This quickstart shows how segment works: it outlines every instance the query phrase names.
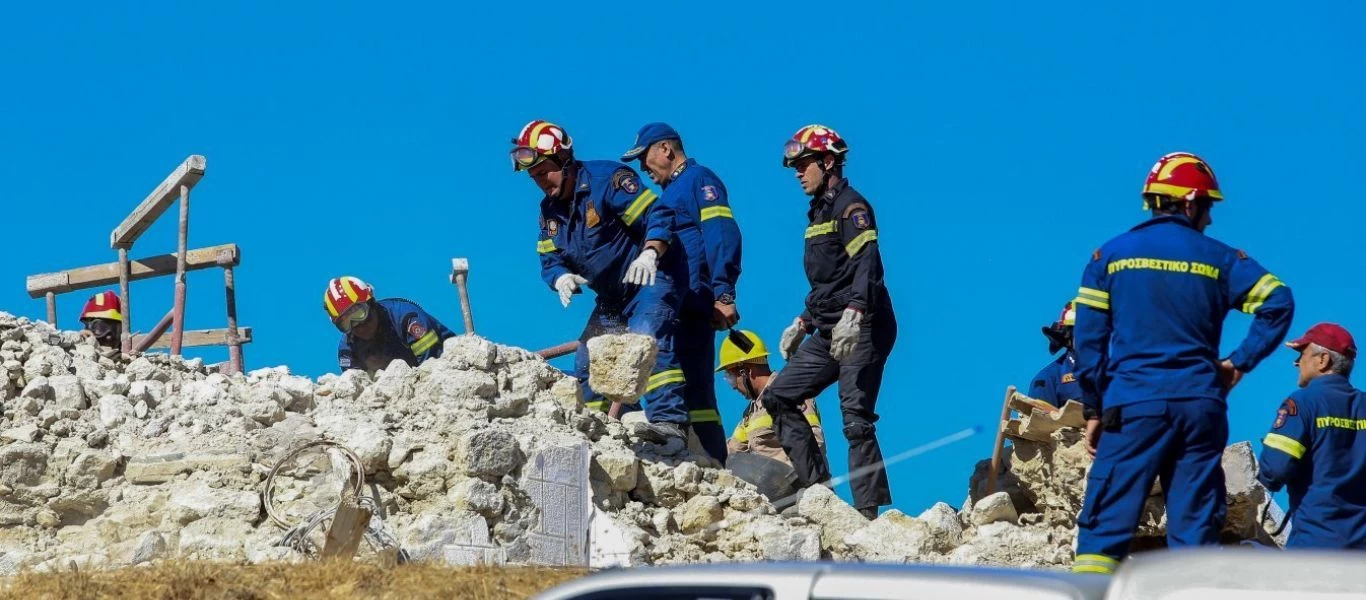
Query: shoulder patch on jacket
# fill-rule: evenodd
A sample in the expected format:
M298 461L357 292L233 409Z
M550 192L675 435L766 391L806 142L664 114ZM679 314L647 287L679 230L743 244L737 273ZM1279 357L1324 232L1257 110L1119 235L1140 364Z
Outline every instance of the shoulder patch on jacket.
M414 339L419 339L427 333L427 329L416 313L410 313L403 319L406 321L405 332Z
M1248 256L1245 251L1241 250L1243 249L1239 249L1235 252L1240 260L1245 260L1249 257Z
M1091 261L1094 262L1100 260L1101 252L1099 248L1098 248L1093 251L1091 257Z
M1285 424L1287 417L1298 415L1297 403L1292 398L1287 398L1277 411L1277 416L1273 424L1273 429L1279 429Z
M620 169L613 174L612 181L613 187L624 191L631 195L639 192L641 188L639 179L630 169Z
M711 185L705 185L701 188L703 200L708 201L715 201L720 197L716 187Z

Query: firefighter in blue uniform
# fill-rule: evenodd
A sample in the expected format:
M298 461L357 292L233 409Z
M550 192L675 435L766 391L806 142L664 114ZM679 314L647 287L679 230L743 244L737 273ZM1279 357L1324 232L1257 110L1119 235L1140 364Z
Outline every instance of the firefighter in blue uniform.
M596 292L596 305L582 333L576 359L575 373L585 390L585 400L591 403L604 402L588 387L588 340L602 334L628 331L653 336L658 344L657 360L643 398L648 422L636 433L659 442L688 439L688 412L683 397L684 373L678 362L675 340L682 297L680 286L687 286L687 265L681 254L669 251L673 238L673 214L627 165L613 161L579 161L573 157L572 139L560 126L538 119L527 124L513 141L512 157L515 171L526 170L545 195L540 206L540 227L537 247L543 280L558 293L564 307L584 284Z
M736 285L741 269L741 234L728 203L727 189L715 173L686 155L680 135L668 123L648 123L639 130L633 147L621 156L623 163L639 159L642 170L663 189L659 202L673 208L679 245L674 251L684 256L688 264L690 287L685 296L676 346L687 381L685 393L693 431L708 454L724 464L727 454L727 440L718 409L712 368L715 352L715 331L728 329L739 321L736 305Z
M1096 249L1084 270L1076 304L1075 340L1078 375L1087 412L1087 446L1095 459L1088 476L1083 506L1078 518L1078 541L1073 571L1109 574L1127 553L1154 477L1160 477L1168 514L1168 545L1174 547L1217 544L1227 511L1221 458L1228 436L1226 396L1239 379L1266 358L1285 337L1294 313L1291 290L1246 254L1203 234L1214 202L1223 200L1213 171L1200 157L1187 153L1172 153L1161 158L1149 172L1142 194L1154 217ZM1254 316L1247 337L1228 357L1219 358L1221 332L1226 313L1235 308Z
M1028 394L1032 398L1045 401L1057 407L1063 407L1068 400L1082 401L1081 389L1075 376L1076 358L1073 342L1073 331L1075 323L1075 310L1073 302L1068 302L1058 320L1042 329L1050 344L1049 351L1051 355L1061 349L1066 349L1062 355L1042 369L1032 380Z
M1285 519L1294 521L1286 548L1321 548L1366 550L1366 392L1356 389L1349 380L1358 349L1351 335L1338 324L1320 322L1298 339L1285 344L1300 353L1295 363L1299 372L1298 387L1280 406L1259 457L1259 479L1272 493L1287 487L1290 504Z
M334 324L343 334L338 347L338 363L341 370L360 369L372 374L387 367L395 359L402 360L410 366L416 366L427 359L441 356L444 341L455 334L416 304L401 298L375 299L372 286L353 276L344 276L330 280L324 295L324 308Z
M764 395L764 404L774 421L773 428L791 460L801 488L829 481L830 472L800 405L837 382L844 433L849 446L848 468L861 474L850 481L854 507L869 520L876 518L879 506L891 504L891 494L876 431L876 404L886 363L897 337L897 322L883 275L876 220L871 205L842 176L848 146L836 131L815 123L799 129L785 145L783 167L795 168L797 180L810 198L805 243L804 267L811 289L805 300L805 309L781 335L780 350L787 363Z

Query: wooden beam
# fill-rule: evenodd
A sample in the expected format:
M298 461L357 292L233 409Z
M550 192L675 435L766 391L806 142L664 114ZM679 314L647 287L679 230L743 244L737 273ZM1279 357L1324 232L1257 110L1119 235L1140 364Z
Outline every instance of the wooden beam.
M181 186L192 187L199 182L205 173L206 159L201 155L191 155L156 187L138 206L111 234L111 248L130 247L180 195Z
M62 293L119 283L119 263L114 262L50 273L28 276L27 281L27 291L32 298L43 297L47 292ZM235 243L190 250L186 257L186 271L193 271L216 267L226 267L237 266L240 262L240 251ZM178 255L171 253L132 261L130 281L175 274Z
M227 334L228 329L209 329L207 330L185 330L183 336L182 347L224 346L228 345ZM238 327L238 333L239 341L243 344L250 343L252 339L252 327ZM149 350L170 349L170 340L163 336L162 338L150 346ZM133 343L135 347L144 336L135 334Z

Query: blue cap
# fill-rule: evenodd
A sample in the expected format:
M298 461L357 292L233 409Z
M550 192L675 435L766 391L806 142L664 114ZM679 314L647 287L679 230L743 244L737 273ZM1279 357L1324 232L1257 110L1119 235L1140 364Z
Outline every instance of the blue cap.
M639 131L633 147L624 153L620 159L624 162L629 162L637 159L651 145L662 140L682 138L669 124L658 122L645 124Z

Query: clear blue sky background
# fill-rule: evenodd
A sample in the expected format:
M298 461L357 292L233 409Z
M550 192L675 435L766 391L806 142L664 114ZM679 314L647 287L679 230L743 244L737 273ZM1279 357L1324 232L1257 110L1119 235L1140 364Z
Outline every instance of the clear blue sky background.
M784 139L804 123L822 122L838 129L852 145L848 175L879 211L881 249L902 328L881 396L879 433L887 456L977 424L986 432L890 469L896 507L913 514L939 500L960 504L974 463L988 456L1004 387L1027 381L1049 359L1040 330L1072 296L1090 250L1144 218L1137 193L1150 164L1169 150L1193 150L1212 162L1227 195L1208 234L1246 250L1289 284L1300 302L1293 332L1333 319L1365 336L1361 170L1366 156L1366 75L1360 3L1132 4L1123 8L1086 3L933 3L379 4L371 2L74 3L50 10L32 2L10 5L0 23L0 191L6 240L0 273L0 309L43 319L43 302L26 297L24 275L114 260L108 233L167 173L190 154L205 154L209 171L192 196L191 247L237 241L244 250L237 297L242 320L258 337L245 351L249 368L283 364L312 377L335 369L336 333L319 306L325 281L344 272L368 279L381 293L415 299L458 331L458 303L447 277L451 257L468 256L478 331L499 342L538 349L576 337L592 303L582 296L566 311L539 279L535 243L537 188L509 167L508 140L531 118L549 118L570 129L582 157L616 157L645 121L666 120L684 134L689 152L724 178L745 236L741 323L773 340L799 310L807 286L800 263L806 200L779 158ZM1291 352L1282 349L1244 380L1229 402L1233 439L1259 439L1294 380ZM217 270L191 274L188 321L193 329L223 326L222 278ZM171 304L170 281L134 283L135 326L145 332ZM834 389L821 396L836 473L846 467ZM174 218L166 218L136 245L135 257L174 251ZM86 293L60 298L61 323L72 328ZM718 381L726 425L734 425L743 403ZM1225 352L1239 343L1250 320L1236 312L1228 321Z

